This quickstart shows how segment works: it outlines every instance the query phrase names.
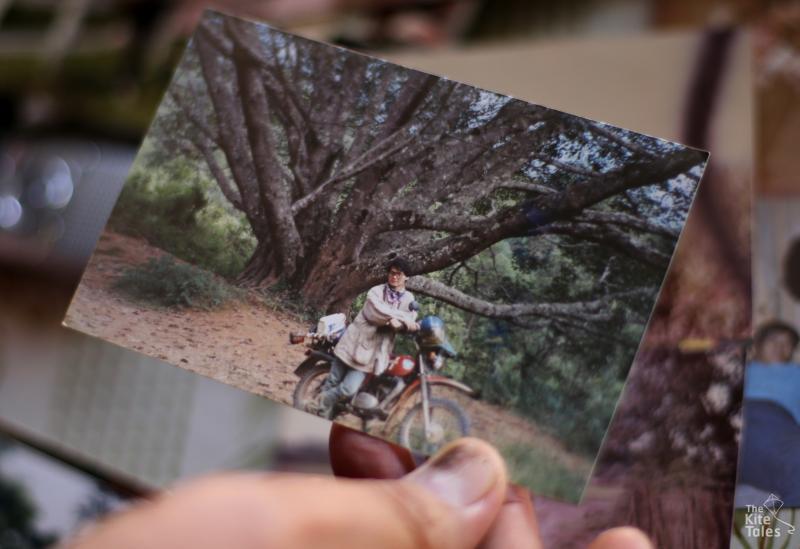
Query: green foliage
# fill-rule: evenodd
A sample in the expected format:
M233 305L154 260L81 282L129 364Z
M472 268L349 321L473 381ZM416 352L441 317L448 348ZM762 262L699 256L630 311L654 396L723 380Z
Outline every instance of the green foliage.
M212 183L197 175L197 171L185 161L174 160L156 169L135 169L125 185L109 222L112 229L121 233L145 239L150 243L186 261L230 279L241 273L256 244L248 226L238 213L226 208L224 201L214 199L213 193L218 192Z
M582 493L588 471L574 471L561 464L557 458L545 449L535 446L519 443L502 446L500 451L506 461L511 477L511 481L522 486L535 486L537 490L552 497L570 500L578 498Z
M460 355L447 363L447 374L481 391L483 399L515 410L558 438L572 451L593 457L604 435L623 385L647 316L647 300L642 298L610 301L611 320L602 324L560 323L548 318L530 317L525 325L477 316L424 296L416 296L422 307L422 315L434 314L446 321L448 337ZM657 287L658 277L632 268L633 262L618 256L611 261L590 245L562 238L555 242L539 239L516 239L502 242L459 265L429 275L468 294L496 303L531 302L566 302L596 299L602 295L639 287ZM605 287L596 285L605 271Z
M166 307L185 307L205 309L211 309L219 306L235 295L234 289L207 271L189 264L177 262L170 256L165 255L155 259L150 259L147 263L127 269L115 283L115 287L135 298Z

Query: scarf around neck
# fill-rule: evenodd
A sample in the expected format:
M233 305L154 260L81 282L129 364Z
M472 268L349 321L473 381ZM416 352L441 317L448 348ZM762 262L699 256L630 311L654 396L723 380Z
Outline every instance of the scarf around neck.
M401 300L405 292L392 289L388 284L385 284L384 289L384 300L395 308L399 308Z

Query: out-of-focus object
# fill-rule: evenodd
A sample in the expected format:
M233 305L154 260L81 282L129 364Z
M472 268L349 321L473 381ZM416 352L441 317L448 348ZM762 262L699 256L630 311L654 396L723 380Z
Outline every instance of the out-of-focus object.
M176 34L162 47L155 63L146 63L147 49L158 30L157 22L167 13L169 4L145 0L35 0L6 0L0 4L0 102L3 133L19 136L22 131L29 137L46 135L72 138L90 136L91 140L121 140L135 143L146 127L171 71L171 61L182 46Z
M800 239L796 235L787 248L783 262L783 281L787 290L795 300L800 300Z
M798 247L800 236L800 180L798 180L798 190L796 194L779 197L767 195L759 197L755 205L755 222L754 247L757 251L753 261L754 285L754 321L758 324L774 318L781 319L795 326L800 326L800 300L797 296L797 289L800 284L800 273L796 272ZM800 173L800 163L795 159L795 174ZM795 115L800 116L800 108L795 108Z
M108 214L115 201L133 158L133 148L82 141L67 142L54 140L30 142L19 140L0 148L0 262L24 265L70 278L82 269L89 257Z
M0 508L0 548L29 548L48 547L75 534L82 527L128 505L131 501L145 496L149 489L119 475L109 474L94 464L70 455L58 448L34 440L0 425L0 493L2 497Z
M764 12L767 6L748 0L711 1L617 0L606 2L583 0L568 2L509 0L272 0L257 2L237 0L172 0L1 0L0 7L0 116L4 130L17 129L62 135L79 133L94 138L116 138L135 142L143 134L171 74L186 37L191 33L204 8L211 7L232 14L259 19L303 35L369 51L491 41L494 45L502 41L627 32L679 26L701 25L713 20L746 21Z
M0 269L0 291L14 293L0 296L0 425L6 425L132 479L146 486L161 487L182 478L222 469L243 468L308 470L319 473L328 471L326 451L328 422L304 414L127 350L59 327L54 320L64 303L63 287L46 287L31 274L12 288L8 283L11 273Z
M756 80L758 96L758 118L757 132L758 136L757 189L760 195L800 195L800 159L797 153L800 140L800 5L794 3L773 11L756 30Z

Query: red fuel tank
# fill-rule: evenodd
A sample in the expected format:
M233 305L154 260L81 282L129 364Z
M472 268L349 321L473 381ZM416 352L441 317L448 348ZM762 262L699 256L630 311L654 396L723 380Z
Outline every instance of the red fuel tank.
M410 374L414 371L416 364L412 356L408 355L401 355L394 357L387 371L391 375L399 377L404 377Z

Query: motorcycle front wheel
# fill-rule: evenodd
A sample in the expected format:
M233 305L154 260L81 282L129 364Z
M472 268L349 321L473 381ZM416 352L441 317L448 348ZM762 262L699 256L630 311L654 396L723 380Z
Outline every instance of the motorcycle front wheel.
M319 398L322 387L330 372L331 366L328 362L321 362L311 368L302 375L295 388L293 396L293 406L298 409L316 414L319 404Z
M469 433L469 420L467 415L458 404L450 400L438 398L431 398L429 402L430 422L429 433L425 434L422 402L415 405L402 420L399 431L399 443L411 450L429 455L433 454L446 444Z

